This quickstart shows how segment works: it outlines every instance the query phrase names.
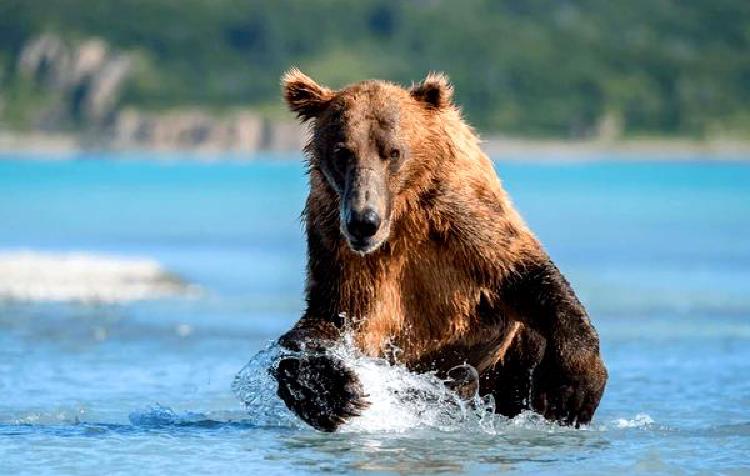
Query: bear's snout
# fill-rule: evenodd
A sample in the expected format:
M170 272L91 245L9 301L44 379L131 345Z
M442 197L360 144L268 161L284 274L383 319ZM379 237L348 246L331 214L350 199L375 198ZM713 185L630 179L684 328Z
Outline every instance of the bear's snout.
M347 173L345 190L342 197L340 207L340 229L352 250L358 253L363 254L374 251L387 239L389 232L389 207L387 201L387 189L385 181L386 170L377 170L373 167L364 167L360 166L351 168Z
M380 227L381 219L377 212L372 207L368 207L360 212L351 210L347 224L347 230L352 237L357 241L363 241L368 240L376 234Z

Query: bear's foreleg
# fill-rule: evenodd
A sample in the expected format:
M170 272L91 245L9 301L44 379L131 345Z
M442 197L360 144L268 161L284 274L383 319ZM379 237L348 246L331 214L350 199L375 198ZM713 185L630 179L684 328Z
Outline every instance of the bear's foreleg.
M547 418L568 425L578 426L590 422L603 394L607 378L607 372L600 355L598 335L593 327L585 310L577 298L568 282L549 258L545 257L517 268L512 278L504 284L501 294L513 316L539 333L546 341L543 360L533 373L532 392L533 408Z
M334 431L350 417L359 415L362 410L368 406L362 387L356 375L339 359L327 353L326 349L339 338L339 329L333 324L326 321L314 321L303 318L296 326L279 339L279 343L283 348L296 352L283 357L271 371L279 384L277 393L287 406L304 421L320 431Z

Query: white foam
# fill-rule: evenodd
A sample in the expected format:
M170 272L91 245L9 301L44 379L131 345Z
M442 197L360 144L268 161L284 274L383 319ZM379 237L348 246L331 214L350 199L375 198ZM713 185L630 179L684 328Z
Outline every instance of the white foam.
M62 253L44 253L32 251L0 252L0 300L47 301L59 302L65 301L113 303L161 298L195 292L194 288L168 272L156 261L147 258L117 257L80 252Z
M640 428L644 429L649 427L654 424L653 418L647 414L641 413L636 415L633 419L620 418L614 421L614 425L618 428Z
M447 389L443 381L431 373L419 374L410 371L403 365L394 365L381 358L367 357L358 352L350 334L345 334L340 344L332 349L331 353L340 358L352 368L359 378L370 405L359 417L351 419L341 430L350 431L404 432L419 428L431 428L449 431L461 428L482 428L486 430L494 431L495 416L494 411L494 399L483 400L477 395L472 399L464 401L455 393Z
M411 372L402 365L392 365L383 359L367 357L357 351L349 336L345 335L339 345L331 349L330 353L345 362L359 377L370 406L358 417L352 418L339 431L364 432L405 432L420 428L429 428L443 431L474 430L495 434L500 426L508 424L509 420L495 414L493 397L482 398L477 395L466 402L446 388L443 381L432 374L418 374ZM280 349L275 345L271 345L253 358L238 374L233 385L233 390L249 411L251 419L265 425L299 425L300 421L292 414L276 396L277 383L269 375L268 369L275 365L280 355Z

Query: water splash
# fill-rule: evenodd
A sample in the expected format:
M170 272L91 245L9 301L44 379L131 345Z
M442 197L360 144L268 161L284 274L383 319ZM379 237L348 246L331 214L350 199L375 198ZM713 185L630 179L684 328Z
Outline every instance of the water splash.
M16 415L4 415L0 412L0 424L25 425L75 425L80 423L85 418L87 410L83 407L67 408L62 407L47 410L26 412Z
M304 424L291 413L277 396L277 382L268 371L276 366L282 353L280 348L276 343L272 343L256 354L240 371L236 376L232 384L232 390L235 395L245 406L250 413L249 417L259 425L276 426L303 426Z
M390 363L383 359L364 356L356 349L350 334L345 334L338 344L328 350L331 355L340 359L358 375L370 405L359 417L353 418L339 430L343 431L364 432L404 432L419 428L430 428L445 431L476 430L495 434L502 425L507 425L510 420L495 414L495 404L492 396L480 397L476 391L470 396L460 396L446 387L446 382L432 373L418 374L411 372L403 365ZM277 384L268 370L277 364L283 352L276 344L272 344L258 353L236 376L232 387L237 398L244 403L252 419L263 425L290 425L305 426L286 407L276 395Z
M654 425L654 421L652 417L647 414L639 413L632 419L620 418L613 421L613 425L617 428L631 428L648 429Z
M342 432L379 432L400 433L421 429L429 429L447 432L478 432L491 435L516 433L522 431L549 433L576 432L574 428L561 426L532 411L525 411L511 419L495 413L495 403L492 395L480 396L476 387L471 387L473 393L467 395L465 391L456 392L450 389L449 382L440 378L434 373L417 374L408 370L404 365L392 363L385 359L365 356L357 349L351 332L345 332L337 344L328 349L329 354L343 361L359 378L370 405L359 417L354 417L338 430ZM271 342L266 348L262 350L236 375L232 387L235 396L245 404L248 420L258 425L309 428L294 415L276 395L277 383L269 371L277 365L282 356L288 357L290 352ZM651 416L640 413L631 418L618 418L603 424L584 425L581 430L591 432L601 432L613 429L651 429L656 424ZM467 365L457 370L464 375L476 375L472 367Z

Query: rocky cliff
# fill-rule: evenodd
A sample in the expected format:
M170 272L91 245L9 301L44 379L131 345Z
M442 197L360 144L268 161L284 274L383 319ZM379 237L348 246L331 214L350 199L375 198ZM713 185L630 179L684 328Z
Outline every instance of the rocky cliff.
M304 140L305 130L293 121L283 122L268 120L248 109L237 108L216 112L197 107L150 111L145 111L122 104L123 91L131 77L135 57L134 53L115 50L101 39L92 38L77 42L70 42L52 34L44 34L29 40L18 56L14 74L40 98L33 107L26 107L28 116L21 131L8 132L9 127L0 123L0 132L5 136L12 136L14 132L23 132L37 138L44 134L55 135L66 133L79 148L88 149L194 150L216 152L252 152L262 150L289 151L301 149ZM17 118L6 118L5 122L18 123Z

